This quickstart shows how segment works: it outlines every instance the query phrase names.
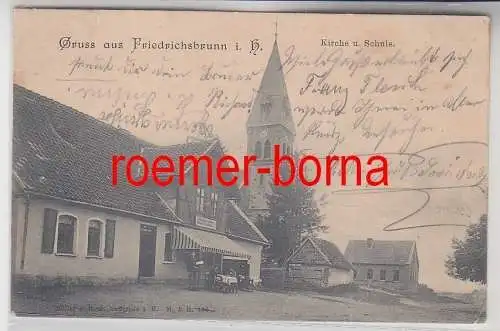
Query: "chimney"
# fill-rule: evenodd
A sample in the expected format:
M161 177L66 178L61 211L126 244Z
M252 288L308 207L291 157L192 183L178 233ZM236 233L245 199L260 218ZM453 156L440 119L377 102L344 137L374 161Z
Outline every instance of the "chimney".
M369 248L373 248L374 244L374 242L373 238L367 238L367 247Z

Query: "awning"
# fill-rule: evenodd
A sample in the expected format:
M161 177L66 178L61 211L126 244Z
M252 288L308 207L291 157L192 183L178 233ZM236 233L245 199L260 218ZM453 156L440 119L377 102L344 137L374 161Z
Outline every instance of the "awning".
M198 249L202 251L218 253L219 254L233 256L246 258L250 258L250 255L246 252L244 248L239 245L234 241L221 234L184 227L175 227L173 239L173 249L180 250Z
M249 259L245 257L232 256L224 255L223 258L223 260L227 260L242 261L246 261Z

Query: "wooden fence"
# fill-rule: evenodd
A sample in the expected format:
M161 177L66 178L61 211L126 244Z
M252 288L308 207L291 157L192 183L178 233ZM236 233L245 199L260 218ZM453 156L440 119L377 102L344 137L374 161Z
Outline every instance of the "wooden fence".
M267 268L261 268L261 272L262 286L269 289L284 289L286 284L286 269L279 267L269 267Z

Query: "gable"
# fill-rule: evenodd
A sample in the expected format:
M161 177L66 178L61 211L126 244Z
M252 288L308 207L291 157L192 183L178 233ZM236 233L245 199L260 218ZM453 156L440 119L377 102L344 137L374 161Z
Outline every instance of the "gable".
M331 265L331 263L325 256L311 240L306 240L291 257L289 260L289 263L294 264L319 265Z

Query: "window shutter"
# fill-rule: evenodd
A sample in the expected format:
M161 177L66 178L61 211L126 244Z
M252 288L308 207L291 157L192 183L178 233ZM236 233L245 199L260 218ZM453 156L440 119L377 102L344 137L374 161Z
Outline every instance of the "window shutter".
M114 249L115 229L115 225L116 221L114 220L106 220L105 231L105 245L104 256L107 258L112 258L114 255Z
M165 240L164 259L166 261L173 261L172 244L172 233L166 233L165 236Z
M52 254L54 250L55 232L56 232L57 214L58 214L57 210L52 209L48 208L45 208L44 211L43 232L42 237L42 242L41 253L48 254Z

